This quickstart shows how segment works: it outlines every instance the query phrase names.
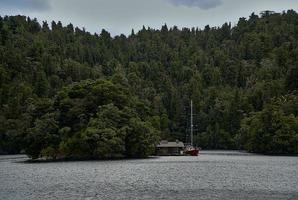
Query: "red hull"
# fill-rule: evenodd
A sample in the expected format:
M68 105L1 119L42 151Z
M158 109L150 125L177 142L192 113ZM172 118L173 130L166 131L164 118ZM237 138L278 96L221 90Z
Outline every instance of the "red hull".
M199 154L199 150L197 149L191 149L193 150L188 150L185 152L187 155L194 156L198 156Z

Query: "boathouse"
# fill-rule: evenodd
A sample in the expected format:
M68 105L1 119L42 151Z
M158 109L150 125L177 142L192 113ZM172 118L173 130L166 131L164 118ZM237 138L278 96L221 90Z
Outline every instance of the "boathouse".
M174 142L168 142L167 140L163 140L157 145L156 150L156 154L159 156L164 156L179 155L183 155L183 153L184 147L185 147L183 142L177 140Z

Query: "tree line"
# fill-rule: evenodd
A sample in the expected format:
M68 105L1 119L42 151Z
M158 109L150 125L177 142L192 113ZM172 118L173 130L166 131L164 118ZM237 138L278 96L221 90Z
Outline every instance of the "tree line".
M236 26L226 23L219 27L211 27L207 25L204 29L168 27L165 23L158 31L149 27L144 27L136 33L133 29L128 37L123 34L113 37L105 29L99 34L92 34L71 24L63 26L61 22L40 23L35 19L23 16L8 16L0 17L0 153L15 153L24 152L33 158L44 157L54 158L59 157L105 158L118 157L146 157L154 152L154 145L161 139L178 139L187 142L189 131L189 103L191 98L194 102L195 118L195 144L205 149L240 149L261 153L298 153L298 103L297 98L298 78L298 15L293 9L280 13L265 11L258 15L252 13L249 18L240 18Z

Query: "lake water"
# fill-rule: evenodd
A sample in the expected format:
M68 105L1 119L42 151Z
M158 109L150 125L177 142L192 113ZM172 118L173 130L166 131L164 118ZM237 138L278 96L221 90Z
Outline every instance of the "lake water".
M26 199L30 200L43 199L149 199L182 199L186 200L193 199L259 199L263 200L270 199L298 199L298 157L265 156L229 151L203 151L199 157L163 157L135 160L101 161L91 161L44 163L23 163L25 156L0 156L0 200L13 199Z

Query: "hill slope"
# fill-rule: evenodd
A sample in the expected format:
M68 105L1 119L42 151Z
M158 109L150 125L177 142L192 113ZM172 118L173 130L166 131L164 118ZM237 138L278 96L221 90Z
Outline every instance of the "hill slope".
M54 109L61 115L66 114L65 110L55 107L59 95L65 86L73 87L83 80L106 79L125 88L145 107L135 112L140 121L150 121L150 126L161 133L160 137L185 139L188 132L189 100L193 98L196 116L194 120L197 125L195 141L200 147L212 149L246 149L253 152L270 153L298 153L298 121L297 117L298 59L298 14L292 10L282 13L264 12L259 15L252 14L248 19L240 18L237 25L233 27L228 23L216 28L206 26L204 30L169 28L165 25L159 30L145 28L127 37L123 35L112 38L108 32L103 29L100 35L93 35L72 25L62 26L61 22L51 22L51 29L45 21L41 26L37 21L23 16L0 17L0 151L15 153L32 143L29 136L33 134L40 121ZM74 124L65 124L60 119L54 133L60 135L65 127L69 128L70 136L87 131L88 127L93 125L95 119L88 117L78 129ZM87 105L82 104L78 113L87 114L82 108ZM107 95L111 91L107 90L97 95ZM68 118L78 114L74 112ZM42 130L37 133L43 134Z

